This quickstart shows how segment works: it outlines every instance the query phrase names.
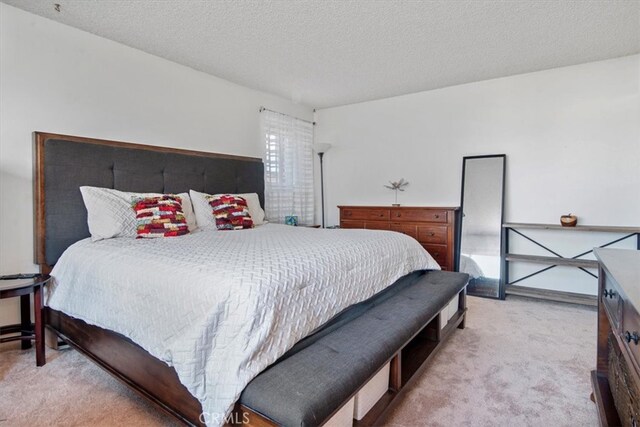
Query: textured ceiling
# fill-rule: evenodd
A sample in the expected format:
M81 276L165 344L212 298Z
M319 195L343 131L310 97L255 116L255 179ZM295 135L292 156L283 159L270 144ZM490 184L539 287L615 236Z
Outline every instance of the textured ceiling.
M510 1L423 1L377 0L228 1L14 0L1 0L6 3L243 85L282 96L296 102L320 108L393 96L516 74L640 53L640 0L608 1L585 0L575 1L514 0ZM54 11L54 3L61 3L61 12Z

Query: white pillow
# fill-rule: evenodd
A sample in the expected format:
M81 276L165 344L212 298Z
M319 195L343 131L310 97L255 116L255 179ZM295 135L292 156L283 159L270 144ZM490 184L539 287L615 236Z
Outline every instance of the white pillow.
M206 198L208 194L198 192L194 190L190 190L189 192L192 202L197 225L201 229L213 229L217 230L216 224L212 212L212 208L209 204Z
M189 192L193 205L197 226L204 229L215 229L217 230L215 218L212 212L212 208L206 198L211 195L193 190ZM241 197L247 201L247 205L249 212L255 226L265 224L265 213L261 206L257 193L242 193L233 195Z
M241 193L236 195L243 198L247 201L249 213L252 218L254 225L261 225L266 223L265 218L265 212L262 208L260 204L259 197L257 193Z
M87 219L92 241L96 241L116 237L137 237L137 226L136 215L131 204L134 199L142 197L151 197L162 196L157 193L141 193L123 192L118 190L98 187L82 186L80 189L88 215ZM194 231L197 227L192 205L188 193L182 193L175 195L180 198L183 210L189 231Z

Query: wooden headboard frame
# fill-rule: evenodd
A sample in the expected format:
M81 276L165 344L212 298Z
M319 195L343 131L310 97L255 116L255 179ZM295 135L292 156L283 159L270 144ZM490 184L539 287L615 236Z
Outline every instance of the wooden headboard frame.
M42 132L34 132L34 208L35 212L34 231L34 237L35 263L39 265L41 273L49 274L53 266L47 263L46 250L46 243L47 229L45 208L46 204L45 183L45 142L51 139L113 147L143 150L155 153L166 153L208 158L236 160L244 162L258 162L262 163L262 159L258 158L215 153L140 144L59 134Z

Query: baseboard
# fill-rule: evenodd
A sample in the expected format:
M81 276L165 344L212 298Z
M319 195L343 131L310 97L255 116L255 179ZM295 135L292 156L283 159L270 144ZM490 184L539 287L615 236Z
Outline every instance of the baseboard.
M506 287L505 295L513 295L559 302L591 306L597 306L597 296L584 294L561 291L534 288L514 285L510 285Z

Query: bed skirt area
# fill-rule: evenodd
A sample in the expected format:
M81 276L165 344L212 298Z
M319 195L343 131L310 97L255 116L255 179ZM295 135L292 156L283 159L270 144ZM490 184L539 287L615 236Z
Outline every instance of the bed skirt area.
M200 402L180 383L176 371L165 363L154 357L141 347L129 339L118 333L95 326L45 306L44 317L46 326L54 331L68 344L86 356L102 368L145 398L155 404L165 412L188 425L203 425L199 420L202 409Z
M95 326L45 306L44 313L45 324L71 346L82 353L108 372L170 415L188 425L203 425L201 418L202 407L199 401L191 395L185 386L180 383L176 371L164 362L156 358L131 340L115 332ZM373 307L381 304L428 275L425 271L416 271L401 278L388 288L369 299L346 309L313 333L299 342L271 366L274 366L289 358L362 315Z

